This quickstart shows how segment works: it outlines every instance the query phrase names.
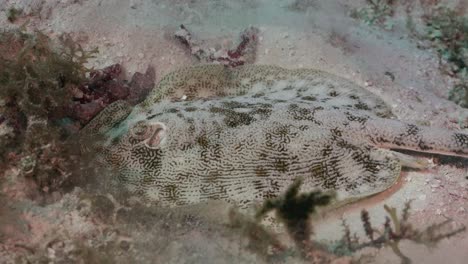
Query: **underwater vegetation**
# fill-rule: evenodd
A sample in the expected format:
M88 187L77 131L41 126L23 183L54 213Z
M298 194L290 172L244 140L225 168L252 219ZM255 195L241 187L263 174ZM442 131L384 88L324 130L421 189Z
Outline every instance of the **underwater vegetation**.
M459 83L453 87L449 94L449 99L463 107L468 108L468 17L459 15L456 11L443 7L441 7L434 10L432 15L426 18L427 34L427 38L429 39L441 58L445 63L446 68L444 72L459 79Z
M310 238L313 234L312 226L309 224L310 217L315 211L316 207L328 205L334 197L334 193L326 193L319 191L315 191L307 193L299 193L300 188L302 181L299 179L294 182L288 189L282 197L266 200L261 208L256 215L256 219L259 220L269 212L273 210L280 221L284 223L287 231L302 255L306 259L311 258L310 254L314 251L316 247Z
M73 100L68 88L77 85L83 81L88 70L84 65L98 51L94 50L89 52L84 50L67 35L63 35L55 43L42 32L27 33L23 31L0 31L0 79L1 125L9 131L0 137L0 160L19 167L26 178L30 179L37 184L37 191L41 193L52 193L69 179L71 168L76 165L79 150L69 138L69 131L63 126L58 126L60 119L65 118L66 112L62 110Z
M0 33L0 51L3 58L0 62L0 82L1 88L0 95L9 105L16 104L21 112L28 116L35 116L39 118L49 118L60 108L66 106L71 100L71 94L68 88L73 85L78 85L84 81L85 75L89 70L84 65L89 59L94 57L98 50L85 51L67 35L62 35L59 39L59 44L53 43L51 39L41 32L31 34L20 31L5 31Z
M430 247L434 246L443 239L449 238L466 230L465 226L455 228L451 226L452 220L448 219L442 222L430 225L423 229L419 229L409 220L411 206L410 208L411 201L407 201L399 217L396 208L384 205L384 208L388 215L385 217L385 221L382 229L375 228L370 221L369 213L364 208L361 212L361 219L365 233L367 237L367 241L361 243L358 238L351 236L351 231L343 219L343 225L345 229L345 234L343 239L345 248L351 252L355 252L366 247L376 247L374 248L390 247L397 256L401 258L401 263L411 263L411 260L403 254L399 247L399 243L403 240L407 240Z
M391 0L366 0L367 5L362 8L353 10L351 13L351 17L362 20L368 25L378 25L382 26L386 29L392 29L393 25L392 22L388 18L393 16L394 10L395 1Z
M440 223L433 224L423 228L418 228L410 220L410 201L406 203L399 217L396 208L384 205L384 209L388 214L382 227L377 229L371 222L368 211L364 209L361 212L361 222L367 238L365 241L361 241L356 235L352 235L351 230L343 219L344 234L341 240L329 243L317 242L313 240L313 215L318 207L327 205L334 197L334 193L326 193L319 191L314 191L306 193L299 193L301 182L300 178L292 184L282 196L265 201L263 205L256 213L255 221L234 210L230 211L231 223L231 228L240 229L250 242L247 248L259 255L268 262L281 262L290 256L299 256L306 261L314 263L330 263L340 258L350 257L359 250L370 247L375 248L390 247L397 256L401 258L401 263L411 263L410 259L403 254L399 247L399 241L407 240L430 247L435 245L443 239L449 238L466 230L465 226L455 228L450 224L454 223L449 219ZM294 243L294 248L287 247L276 234L270 231L261 224L262 218L270 211L274 211L279 221L284 224L287 233Z
M23 13L21 9L18 9L13 7L9 9L8 8L7 17L8 21L12 23L16 21L18 17L19 16Z

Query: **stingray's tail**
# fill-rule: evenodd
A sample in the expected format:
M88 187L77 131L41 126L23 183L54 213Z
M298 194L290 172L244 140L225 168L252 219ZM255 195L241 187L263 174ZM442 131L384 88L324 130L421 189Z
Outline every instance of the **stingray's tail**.
M459 156L468 158L468 134L440 128L436 128L405 123L397 121L387 120L376 120L367 126L368 130L367 136L378 146L380 146L395 149L403 149L453 156Z

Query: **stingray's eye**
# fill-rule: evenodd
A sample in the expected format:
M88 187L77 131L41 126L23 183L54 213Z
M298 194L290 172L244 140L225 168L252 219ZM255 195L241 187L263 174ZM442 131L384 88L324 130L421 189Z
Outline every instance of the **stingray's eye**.
M138 121L130 130L130 132L133 137L138 140L143 140L151 136L151 126L150 126L144 121Z
M159 123L154 123L151 125L153 129L152 128L153 134L147 139L145 139L144 144L149 148L155 149L161 147L161 146L165 140L167 131L167 127L162 123L157 122Z

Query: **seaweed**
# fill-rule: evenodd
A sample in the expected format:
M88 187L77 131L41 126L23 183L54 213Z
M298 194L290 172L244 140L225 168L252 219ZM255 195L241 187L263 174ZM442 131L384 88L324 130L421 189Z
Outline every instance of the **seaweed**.
M396 208L384 205L384 208L387 213L382 229L374 228L370 220L369 213L365 209L361 211L361 219L365 233L368 241L360 242L357 236L351 237L351 232L349 227L343 219L344 234L342 241L348 252L355 252L364 248L371 247L377 248L390 247L395 254L401 259L401 263L411 263L411 259L404 255L399 247L399 243L403 240L409 240L430 247L434 246L443 239L449 238L466 230L465 226L455 228L451 226L453 222L449 219L439 223L433 224L423 229L416 228L409 220L411 206L410 208L411 201L407 201L400 216L398 216Z
M23 13L22 9L18 9L14 7L10 8L9 8L7 12L7 19L10 23L14 23L17 20L18 16L22 14Z
M342 224L344 231L343 237L338 242L318 242L313 240L313 228L311 217L318 206L326 206L334 197L334 193L325 193L321 191L315 191L299 194L301 179L294 182L282 196L265 201L263 205L257 212L253 220L235 210L231 210L231 228L241 229L243 235L249 239L248 248L269 262L280 262L289 257L298 256L304 260L316 263L330 263L337 260L349 261L353 254L365 248L375 248L390 247L396 255L400 257L402 263L411 263L410 259L404 255L398 244L403 240L408 240L431 247L435 245L442 240L453 236L465 231L467 227L463 226L456 228L450 224L454 223L449 219L440 223L433 224L423 229L416 228L410 221L410 202L406 203L399 217L396 208L384 205L387 215L382 228L377 228L371 223L368 211L364 209L361 212L361 221L367 239L363 241L355 234L353 235L344 218ZM291 248L286 246L276 233L270 231L261 224L263 217L271 210L275 211L278 220L285 225L287 233L294 243L295 247Z
M449 94L448 99L465 108L468 108L468 81L466 80L458 84L453 87L449 92Z
M431 41L433 46L437 51L441 57L452 64L452 71L457 72L466 71L468 66L468 18L458 15L456 11L445 7L441 7L434 10L433 14L428 18L426 18L426 23L427 29L426 36Z
M50 194L61 189L64 184L73 178L73 173L80 162L81 157L80 149L69 125L66 125L67 108L72 101L73 96L71 88L79 85L85 80L86 74L90 70L83 65L96 54L97 50L86 51L77 43L73 42L70 36L62 35L57 42L52 41L47 35L39 31L29 33L19 30L0 32L0 53L2 58L0 62L0 99L3 103L0 109L4 125L14 131L6 136L0 136L0 162L8 162L9 166L16 166L20 168L22 176L31 180L42 194Z
M231 228L240 228L245 236L249 239L249 249L269 262L279 262L283 261L288 257L299 257L305 260L315 263L329 263L338 257L326 250L326 248L311 239L313 232L313 228L311 224L311 217L316 211L317 207L328 205L331 200L335 197L335 193L327 193L320 191L314 191L307 193L298 193L303 180L299 178L292 183L283 195L265 201L260 209L256 212L255 219L251 219L234 210L231 210ZM260 224L265 215L271 211L274 211L279 221L285 225L287 233L294 243L296 248L290 248L284 245L278 237Z
M277 216L285 225L287 231L304 258L309 258L308 254L316 249L310 238L313 234L312 226L310 223L311 215L316 212L316 207L328 205L335 195L331 193L324 193L320 191L311 191L313 192L299 194L299 190L302 183L302 179L298 179L288 188L284 195L277 198L266 200L261 208L256 215L256 219L260 220L264 216L269 212L274 210Z
M46 119L69 104L72 95L70 89L73 85L78 85L84 81L85 75L89 70L83 65L97 53L97 49L86 51L77 43L73 42L69 35L63 35L59 38L60 42L56 50L50 38L40 31L31 34L20 31L2 31L0 35L0 53L4 58L0 63L0 97L7 101L11 105L17 105L20 111L27 116L34 116Z
M459 82L449 91L449 99L463 107L468 108L468 18L460 15L454 10L444 7L440 7L433 10L432 14L425 17L426 29L425 38L431 41L432 45L438 53L440 60L440 64L446 67L444 70L447 74L458 78Z
M368 25L379 25L384 26L385 29L392 29L393 25L387 18L393 16L394 12L394 0L366 0L367 5L362 8L353 10L351 13L351 17L362 20Z

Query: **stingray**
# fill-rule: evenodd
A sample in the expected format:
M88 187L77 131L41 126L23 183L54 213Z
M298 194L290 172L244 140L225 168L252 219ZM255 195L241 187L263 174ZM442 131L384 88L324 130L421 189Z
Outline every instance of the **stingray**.
M230 68L219 65L202 65L177 70L165 76L142 104L132 107L122 101L115 102L104 110L83 129L83 135L101 134L107 140L101 145L100 162L114 170L113 183L150 203L172 206L192 204L212 200L222 200L245 207L282 194L294 180L301 176L303 191L320 189L335 191L342 204L382 192L392 186L400 176L402 167L425 168L428 162L393 150L406 149L422 152L466 157L468 153L468 134L441 128L421 126L396 120L390 108L376 95L346 79L322 71L310 69L287 69L275 66L251 65Z

